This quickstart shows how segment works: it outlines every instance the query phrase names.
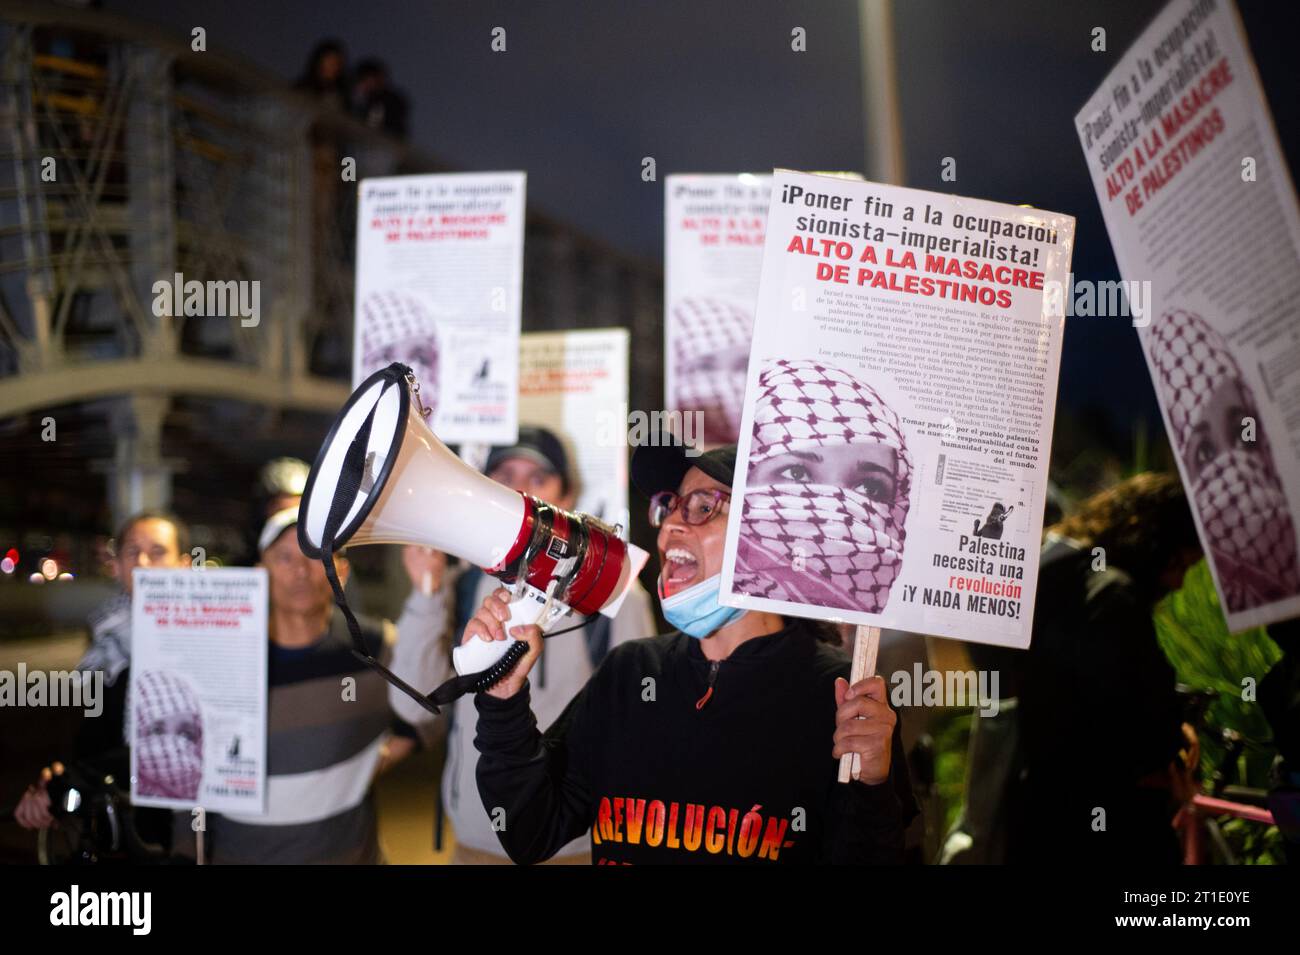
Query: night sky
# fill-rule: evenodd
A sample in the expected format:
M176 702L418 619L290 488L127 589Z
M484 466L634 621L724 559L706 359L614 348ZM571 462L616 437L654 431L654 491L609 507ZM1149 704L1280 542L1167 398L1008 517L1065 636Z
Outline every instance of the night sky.
M340 0L268 3L263 0L108 0L109 10L175 28L179 35L205 26L209 50L238 55L289 80L300 72L311 45L327 35L342 38L353 61L372 54L388 61L394 81L412 99L412 139L437 158L460 169L526 169L530 204L632 254L661 260L663 239L662 180L670 172L864 168L864 142L856 2L852 0L660 0L656 2L434 3ZM1073 116L1162 2L1054 3L1025 0L897 0L895 7L907 185L1035 206L1078 217L1074 271L1081 280L1119 278L1073 125ZM1155 400L1134 332L1124 319L1075 317L1067 321L1060 394L1061 408L1083 413L1100 407L1122 433L1141 417L1160 430ZM1239 5L1293 175L1300 145L1300 65L1288 46L1294 34L1281 28L1288 4L1243 0ZM790 30L797 25L807 30L807 53L790 51ZM641 181L643 156L656 157L659 183ZM949 155L957 162L957 181L940 181L940 162ZM1107 53L1091 51L1091 33L1099 25L1107 30ZM491 29L507 30L507 53L490 51Z

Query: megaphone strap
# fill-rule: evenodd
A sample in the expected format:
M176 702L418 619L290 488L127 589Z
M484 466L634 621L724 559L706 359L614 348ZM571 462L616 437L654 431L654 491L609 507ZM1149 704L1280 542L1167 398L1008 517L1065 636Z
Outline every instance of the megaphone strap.
M493 666L479 673L456 677L447 681L426 697L382 664L367 651L360 626L349 606L334 565L333 549L335 537L360 490L365 468L367 450L375 413L380 403L376 401L352 440L345 455L323 530L320 551L323 566L334 595L334 601L343 614L353 643L352 654L373 669L385 680L435 715L440 714L440 705L446 705L468 692L481 692L503 679L528 650L526 644L516 644Z

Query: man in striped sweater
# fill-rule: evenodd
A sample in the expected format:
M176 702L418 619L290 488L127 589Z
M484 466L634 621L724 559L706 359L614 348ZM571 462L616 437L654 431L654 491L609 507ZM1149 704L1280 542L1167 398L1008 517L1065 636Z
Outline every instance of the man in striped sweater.
M212 864L368 864L382 862L371 785L373 779L411 752L434 718L353 656L350 635L342 615L334 612L332 592L321 563L302 555L296 537L297 509L273 514L259 537L260 564L268 570L270 597L267 805L264 816L207 813L205 839L207 857ZM421 625L410 626L404 613L395 642L388 624L359 618L369 653L414 686L431 688L442 672L435 662L438 649L427 624L428 609L421 607ZM177 813L174 846L178 853L194 855L195 840L189 813ZM345 558L335 557L340 582L346 583L349 567Z

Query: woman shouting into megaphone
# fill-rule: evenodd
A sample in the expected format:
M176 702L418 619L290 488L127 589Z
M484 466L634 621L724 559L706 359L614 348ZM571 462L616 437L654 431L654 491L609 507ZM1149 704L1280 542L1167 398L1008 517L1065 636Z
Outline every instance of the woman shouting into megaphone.
M530 651L508 677L477 698L478 790L504 849L518 863L539 863L589 829L596 864L749 863L894 863L902 860L905 827L917 811L901 750L898 719L887 703L884 679L875 677L848 685L849 661L819 623L722 606L717 597L736 452L733 445L690 458L680 445L639 447L632 461L633 483L651 499L650 521L658 530L659 590L665 615L676 631L626 643L611 651L598 671L545 734L539 732L529 706L528 675L541 650L542 634L537 627L516 627L509 635L527 641ZM465 628L464 639L506 640L507 590L488 597ZM849 784L837 783L838 758L847 752L860 754L861 775Z

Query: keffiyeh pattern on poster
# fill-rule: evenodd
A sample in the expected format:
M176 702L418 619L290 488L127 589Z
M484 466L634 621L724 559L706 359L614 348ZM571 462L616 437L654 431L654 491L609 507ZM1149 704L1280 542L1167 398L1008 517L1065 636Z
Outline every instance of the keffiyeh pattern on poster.
M203 731L200 703L193 689L181 678L168 672L152 670L141 674L134 688L133 718L136 722L136 740L137 792L143 796L190 800L197 798L203 770Z
M780 360L770 363L759 376L747 486L737 553L734 587L737 592L768 599L874 613L883 611L902 565L913 468L899 418L875 390L839 368L821 362ZM890 500L875 500L859 488L817 483L752 483L756 468L764 462L787 454L846 446L879 445L894 451L894 492Z
M1242 422L1209 420L1216 395L1231 389L1232 407L1258 419L1258 404L1224 338L1201 317L1182 309L1166 313L1153 325L1150 343L1156 383L1171 422L1171 438L1193 484L1191 492L1229 612L1237 612L1300 593L1295 532L1287 502L1265 433L1258 430L1254 442L1247 442L1237 432Z

